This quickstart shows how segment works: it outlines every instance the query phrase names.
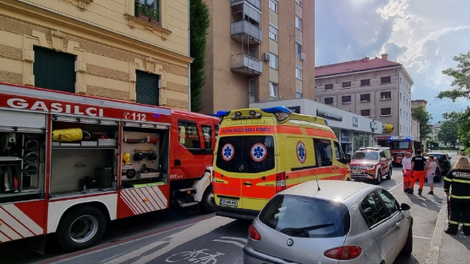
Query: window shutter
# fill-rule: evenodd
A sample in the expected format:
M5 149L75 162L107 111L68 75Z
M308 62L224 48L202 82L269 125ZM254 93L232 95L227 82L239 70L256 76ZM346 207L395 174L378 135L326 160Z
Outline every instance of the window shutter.
M141 71L136 71L136 102L138 103L154 105L159 105L159 81L160 77L159 75L151 74Z
M33 73L35 77L35 86L38 87L68 92L75 93L75 84L76 80L75 65L76 57L75 55L54 51L54 50L37 46L34 46L34 57Z

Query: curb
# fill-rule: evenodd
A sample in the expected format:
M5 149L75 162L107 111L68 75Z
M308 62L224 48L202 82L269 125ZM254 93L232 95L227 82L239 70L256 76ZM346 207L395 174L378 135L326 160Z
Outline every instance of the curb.
M438 264L439 262L439 258L440 248L442 244L442 240L445 227L447 224L447 199L444 199L442 203L441 204L441 208L439 212L436 224L431 241L430 248L430 249L426 258L426 264Z

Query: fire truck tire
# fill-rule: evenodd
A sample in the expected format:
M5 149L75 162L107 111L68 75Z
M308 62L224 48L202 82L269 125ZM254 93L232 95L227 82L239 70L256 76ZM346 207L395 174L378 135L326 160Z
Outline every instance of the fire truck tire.
M216 211L216 206L214 198L213 186L211 185L209 185L204 192L200 205L200 208L203 213L211 213Z
M64 216L61 221L57 231L57 236L60 244L63 249L70 252L79 250L90 247L96 244L102 237L104 235L107 223L106 219L101 210L92 206L87 206L75 209L74 209Z

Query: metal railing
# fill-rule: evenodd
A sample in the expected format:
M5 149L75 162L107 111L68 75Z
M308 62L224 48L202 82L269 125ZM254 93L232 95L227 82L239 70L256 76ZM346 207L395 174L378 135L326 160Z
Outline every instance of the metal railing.
M258 59L242 53L238 54L232 55L231 61L232 69L243 70L241 71L245 70L248 72L255 74L261 74L262 72L262 61Z
M261 0L231 0L232 5L233 4L245 2L249 3L254 6L260 10L261 10Z
M242 34L246 35L250 37L256 41L260 43L262 42L262 30L258 27L245 20L241 20L243 21L233 22L231 25L231 34L232 36Z

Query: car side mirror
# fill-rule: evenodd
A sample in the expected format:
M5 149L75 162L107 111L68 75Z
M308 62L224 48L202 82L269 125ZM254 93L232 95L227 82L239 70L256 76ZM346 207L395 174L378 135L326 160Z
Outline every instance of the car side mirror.
M402 203L400 207L401 210L406 211L411 209L411 208L408 204L404 203Z
M340 161L340 162L345 163L346 163L346 164L351 162L351 155L349 154L344 154L344 158L341 160Z

